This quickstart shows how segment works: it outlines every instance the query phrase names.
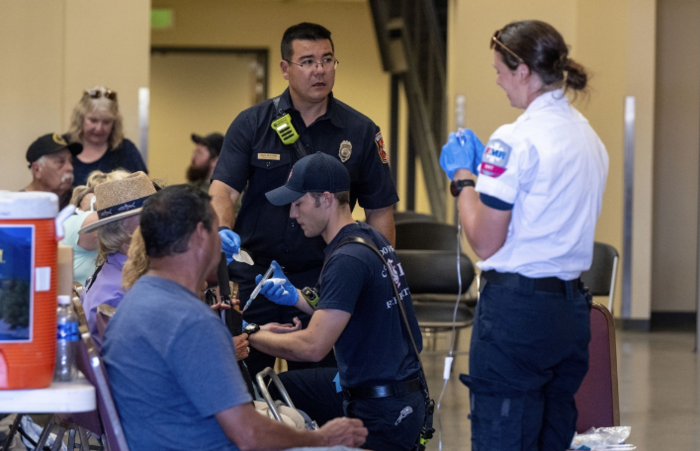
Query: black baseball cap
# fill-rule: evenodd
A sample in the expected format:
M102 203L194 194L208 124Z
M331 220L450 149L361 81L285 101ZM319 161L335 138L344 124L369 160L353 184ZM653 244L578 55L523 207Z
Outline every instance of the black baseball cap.
M69 150L73 156L75 156L82 152L83 148L82 144L77 142L69 144L62 135L55 133L50 133L40 137L31 144L28 149L26 155L27 161L31 164L44 156L54 154L65 149Z
M316 192L321 193L325 192L334 193L349 191L351 182L349 173L343 164L336 158L321 152L316 153L305 157L296 162L291 171L285 185L266 193L266 197L273 205L280 206L292 203L309 192Z
M192 141L198 144L206 146L209 150L212 157L218 157L222 148L224 139L223 135L219 133L211 133L204 137L193 133L191 136Z

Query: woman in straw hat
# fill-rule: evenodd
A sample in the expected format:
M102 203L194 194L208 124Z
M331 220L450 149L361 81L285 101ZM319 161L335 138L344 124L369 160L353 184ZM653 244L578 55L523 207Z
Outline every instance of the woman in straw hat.
M81 228L97 221L97 214L94 208L95 198L94 191L96 186L109 181L127 177L130 173L124 170L118 170L107 173L98 170L91 173L87 180L86 185L81 185L74 188L70 203L77 207L76 212L67 219L64 224L65 236L60 243L72 247L74 259L73 266L74 280L84 285L89 277L95 272L96 266L95 262L97 257L97 232L78 234Z
M132 172L141 171L148 172L140 153L133 142L124 137L122 118L119 110L116 92L103 86L98 85L84 92L80 100L74 109L72 115L70 128L65 138L70 142L80 142L83 146L83 152L77 157L73 159L74 175L73 186L83 185L91 172L97 170L108 172L121 168Z
M97 229L98 256L96 261L98 268L88 282L82 300L90 331L97 345L101 348L101 340L97 330L95 318L99 304L106 304L117 307L124 295L122 288L122 272L130 245L132 235L139 224L139 217L143 203L148 197L157 191L153 183L144 172L136 172L123 179L106 182L95 187L97 221L82 228L79 233L83 234Z

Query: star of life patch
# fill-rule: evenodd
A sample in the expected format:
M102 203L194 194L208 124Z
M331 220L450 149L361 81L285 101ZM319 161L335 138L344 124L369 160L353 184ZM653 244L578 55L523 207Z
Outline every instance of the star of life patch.
M494 139L489 141L484 151L481 165L480 174L496 178L503 174L507 168L508 161L512 151L512 147L506 143L499 139Z
M386 152L382 134L383 133L379 132L375 135L375 143L377 146L380 159L383 164L388 164L388 156Z

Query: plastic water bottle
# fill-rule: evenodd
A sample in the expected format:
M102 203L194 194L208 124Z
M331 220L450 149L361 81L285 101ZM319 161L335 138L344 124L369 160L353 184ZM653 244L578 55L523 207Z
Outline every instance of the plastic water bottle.
M54 381L59 381L63 382L72 381L76 376L77 372L75 364L79 336L78 319L70 304L70 296L62 295L58 297L57 322L57 330L56 361L54 375Z

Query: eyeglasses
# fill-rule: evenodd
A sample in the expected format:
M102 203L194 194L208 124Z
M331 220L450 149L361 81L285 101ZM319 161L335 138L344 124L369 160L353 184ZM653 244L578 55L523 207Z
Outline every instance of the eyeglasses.
M519 62L524 63L524 59L522 58L510 49L499 39L501 34L501 30L497 30L492 37L492 41L490 46L493 50L495 44L499 45L503 49L518 60Z
M107 89L106 91L96 90L85 90L84 95L90 97L88 98L97 99L103 97L103 96L109 100L116 101L117 97L117 92Z
M315 61L311 59L307 59L300 62L302 63L291 62L293 61L285 60L289 63L299 66L303 69L309 71L316 68L320 65L326 70L336 69L339 61L333 57L325 57L319 62Z

